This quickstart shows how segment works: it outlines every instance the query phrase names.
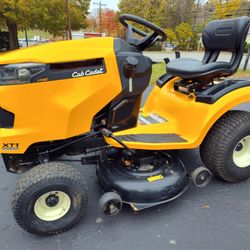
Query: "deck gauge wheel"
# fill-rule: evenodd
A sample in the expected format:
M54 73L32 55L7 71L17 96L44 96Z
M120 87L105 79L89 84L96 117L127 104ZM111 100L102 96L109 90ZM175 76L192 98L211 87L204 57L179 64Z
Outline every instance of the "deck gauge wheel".
M99 201L99 206L102 212L106 215L112 216L116 215L121 211L122 207L122 200L119 194L118 194L114 192L108 192L103 195L102 196Z
M207 168L203 167L198 167L193 171L191 175L191 179L196 186L199 187L203 187L207 186L210 182L211 178L211 173Z

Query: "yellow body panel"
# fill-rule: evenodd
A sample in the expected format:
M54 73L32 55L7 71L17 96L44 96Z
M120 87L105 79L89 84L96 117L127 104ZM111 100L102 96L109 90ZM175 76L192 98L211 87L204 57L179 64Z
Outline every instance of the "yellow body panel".
M55 63L76 61L80 61L88 59L108 57L111 58L114 56L114 39L110 37L104 37L102 38L95 38L83 39L67 41L62 41L33 46L34 47L25 48L6 53L0 56L0 64L8 64L29 62L46 63Z
M53 43L7 53L0 57L0 64L31 62L48 63L57 62L67 62L97 58L104 58L107 73L99 75L38 83L4 86L0 86L0 106L5 109L15 114L14 128L10 129L0 129L0 153L12 153L17 154L24 153L29 146L37 142L64 139L79 135L90 131L92 121L93 117L115 97L121 92L121 85L119 73L114 50L114 38L94 38L90 39ZM18 150L2 150L3 143L18 143Z
M227 94L213 104L208 104L197 102L195 102L195 98L191 98L184 94L175 91L173 85L177 78L175 78L161 89L156 85L147 100L142 112L145 113L155 113L165 118L168 122L145 125L139 125L135 128L114 133L115 136L137 134L177 134L186 140L186 142L166 143L150 143L132 142L122 141L129 147L135 149L157 150L178 149L189 149L198 147L202 142L207 133L212 126L225 112L242 103L250 101L250 87L241 88ZM108 138L105 138L108 143L113 146L120 147L120 145L112 139Z
M0 64L22 63L29 62L49 64L49 63L72 62L96 58L104 58L105 65L107 72L103 74L84 77L28 84L0 86L0 107L15 114L14 129L0 129L0 153L21 154L25 152L29 146L37 142L41 142L71 138L90 131L93 117L122 91L122 86L115 54L113 38L93 38L84 40L59 42L34 47L3 54L0 58ZM125 142L128 147L136 149L157 150L195 148L200 145L210 128L225 112L242 103L250 101L250 87L241 88L226 95L213 104L195 102L195 98L191 98L186 95L174 91L173 84L179 78L174 78L161 89L156 86L151 93L142 111L144 113L155 113L166 119L168 122L145 125L138 125L134 128L117 132L114 135L149 134L176 134L186 140L185 142L165 143ZM18 148L3 150L2 144L18 144ZM111 139L105 138L110 145L120 147L118 143Z

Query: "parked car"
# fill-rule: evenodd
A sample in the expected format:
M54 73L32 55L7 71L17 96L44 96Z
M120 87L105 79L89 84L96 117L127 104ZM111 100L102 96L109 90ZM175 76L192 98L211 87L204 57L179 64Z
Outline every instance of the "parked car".
M165 49L175 49L176 46L172 43L166 43Z

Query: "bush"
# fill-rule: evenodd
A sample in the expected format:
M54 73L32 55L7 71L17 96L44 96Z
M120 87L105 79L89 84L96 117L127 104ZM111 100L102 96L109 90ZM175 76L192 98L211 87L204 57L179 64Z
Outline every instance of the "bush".
M146 51L161 51L162 49L162 42L158 42L156 43L151 47L146 49Z
M193 37L193 33L191 25L187 23L182 23L176 27L176 34L178 42L178 49L181 50L188 50L190 46L190 42L191 42Z
M244 44L244 53L247 53L249 48L250 48L250 43L249 45L246 41Z

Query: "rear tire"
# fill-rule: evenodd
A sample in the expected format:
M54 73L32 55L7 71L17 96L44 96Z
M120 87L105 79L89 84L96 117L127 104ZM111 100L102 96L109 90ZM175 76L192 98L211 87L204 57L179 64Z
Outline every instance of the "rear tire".
M212 171L215 175L226 181L231 182L239 182L244 180L250 177L250 113L243 111L229 111L218 120L213 126L208 133L200 147L200 151L201 157L206 167Z
M12 208L14 217L18 225L26 231L30 233L41 235L54 235L65 231L73 227L82 217L86 210L88 201L87 192L87 185L82 175L79 171L68 165L60 163L53 162L45 164L39 165L28 171L24 175L17 184L13 197Z

